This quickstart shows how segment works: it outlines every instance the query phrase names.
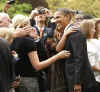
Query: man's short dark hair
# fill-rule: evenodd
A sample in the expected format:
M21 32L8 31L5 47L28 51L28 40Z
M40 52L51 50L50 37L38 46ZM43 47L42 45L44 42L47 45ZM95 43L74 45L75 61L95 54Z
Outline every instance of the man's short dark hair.
M86 14L82 17L85 19L93 19L93 16L89 14Z
M65 16L72 13L72 11L66 8L58 8L56 11L62 12Z

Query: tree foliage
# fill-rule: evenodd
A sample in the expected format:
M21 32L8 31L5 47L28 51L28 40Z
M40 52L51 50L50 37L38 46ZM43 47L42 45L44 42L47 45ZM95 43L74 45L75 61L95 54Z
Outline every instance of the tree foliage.
M31 4L33 9L39 6L43 6L48 8L48 2L47 4L46 0L19 0L21 3L26 2L26 3L30 3Z
M53 11L55 11L57 8L66 7L67 1L68 0L46 0L48 4L48 7Z
M48 0L46 1L50 4L48 4L50 9L55 10L56 10L56 8L64 7L69 8L75 10L80 10L84 12L85 13L91 14L92 15L96 17L100 17L100 11L99 13L100 9L100 6L99 8L100 2L100 0Z
M27 15L31 12L32 8L31 4L25 3L21 3L20 5L19 0L15 0L17 1L15 3L11 5L11 8L9 8L8 13L10 16L11 17L12 17L17 14L22 14ZM4 6L6 2L6 0L1 0L0 3L1 8L0 6L0 12L3 11Z
M69 8L77 10L80 10L84 12L85 13L91 14L92 15L96 17L100 17L100 11L99 13L100 7L99 8L100 2L100 0L72 0L66 3L68 4L66 4L68 7Z

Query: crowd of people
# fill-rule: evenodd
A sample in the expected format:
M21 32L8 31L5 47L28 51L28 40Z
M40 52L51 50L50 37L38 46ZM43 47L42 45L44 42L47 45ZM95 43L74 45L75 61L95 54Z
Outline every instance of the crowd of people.
M6 13L2 12L0 14L0 92L99 92L100 90L100 20L99 18L95 18L89 15L86 15L82 13L73 11L66 8L62 8L58 9L53 13L48 9L44 7L38 7L33 10L29 16L21 15L23 14L18 14L11 19L7 13L7 9L6 8ZM57 84L61 84L62 85L58 86L58 90L54 90ZM60 89L61 86L65 88Z

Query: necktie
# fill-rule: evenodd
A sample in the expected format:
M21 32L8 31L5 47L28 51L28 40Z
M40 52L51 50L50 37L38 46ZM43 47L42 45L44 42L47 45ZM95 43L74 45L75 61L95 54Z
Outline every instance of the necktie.
M42 38L42 32L43 34L42 28L40 28L40 38Z

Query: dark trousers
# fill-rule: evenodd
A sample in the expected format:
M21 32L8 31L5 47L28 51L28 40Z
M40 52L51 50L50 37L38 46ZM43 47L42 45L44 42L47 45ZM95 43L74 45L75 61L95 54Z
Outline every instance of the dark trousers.
M83 88L82 92L100 92L100 83L96 83L98 84L90 88Z
M22 77L21 76L22 80L19 86L20 87L18 87L14 90L17 90L14 92L40 92L39 89L38 82L37 78L31 77Z

